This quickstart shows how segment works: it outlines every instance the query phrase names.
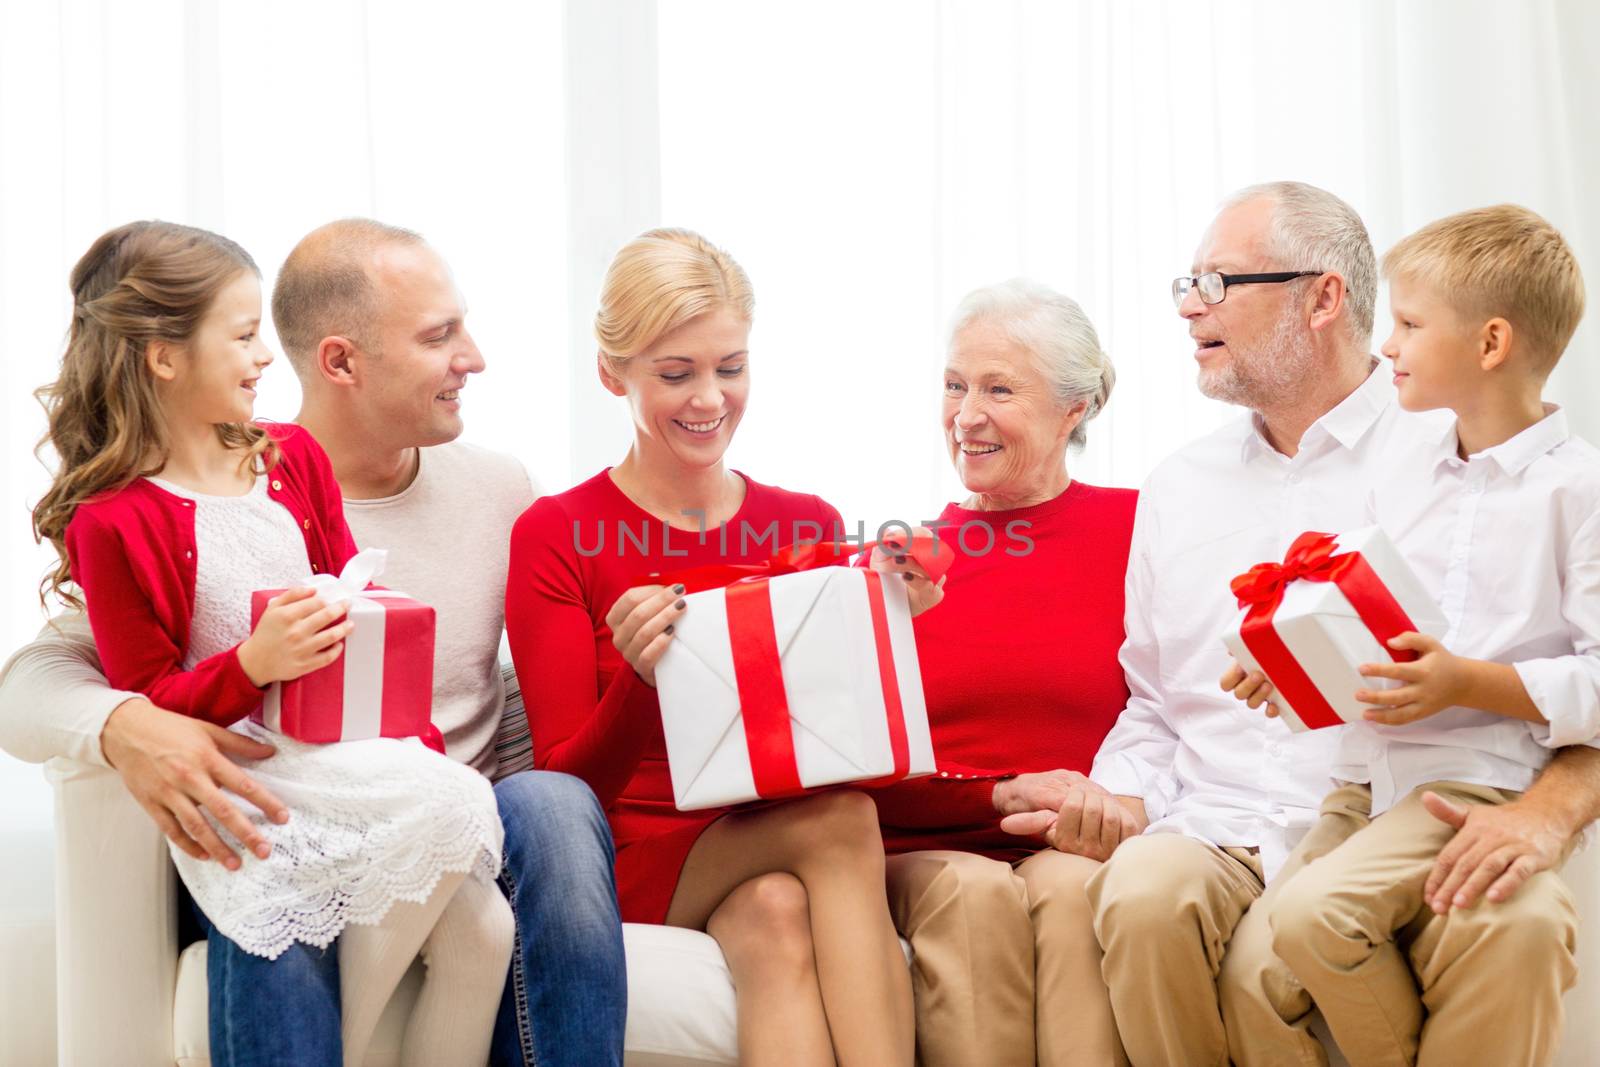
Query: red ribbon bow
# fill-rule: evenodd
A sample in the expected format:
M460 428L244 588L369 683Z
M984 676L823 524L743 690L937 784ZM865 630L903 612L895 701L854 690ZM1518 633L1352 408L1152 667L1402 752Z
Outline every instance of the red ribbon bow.
M758 795L766 799L797 795L807 791L799 775L768 582L773 578L838 563L859 552L870 552L880 544L899 550L901 541L887 539L858 546L845 542L800 543L785 547L768 560L757 564L716 564L634 580L633 584L681 584L691 593L726 587L725 602L735 675L753 779ZM892 774L871 784L882 784L904 778L909 771L909 746L880 575L868 570L865 578L894 766ZM916 535L907 551L935 581L948 570L954 554L930 535Z
M1336 553L1336 538L1328 533L1306 532L1295 539L1282 562L1260 562L1229 583L1240 607L1248 609L1240 630L1241 639L1270 681L1307 728L1341 725L1343 721L1313 683L1278 634L1272 621L1289 584L1295 581L1331 582L1338 587L1383 649L1396 663L1417 659L1415 651L1390 649L1389 639L1417 628L1367 561L1358 552Z
M930 534L917 534L912 537L909 549L904 548L903 538L889 538L857 545L851 542L799 542L782 548L767 560L751 564L712 564L671 572L638 577L631 581L630 586L683 584L690 593L728 586L740 581L758 581L841 563L857 553L869 553L879 546L892 550L902 550L920 565L932 581L937 582L949 569L953 561L954 551Z

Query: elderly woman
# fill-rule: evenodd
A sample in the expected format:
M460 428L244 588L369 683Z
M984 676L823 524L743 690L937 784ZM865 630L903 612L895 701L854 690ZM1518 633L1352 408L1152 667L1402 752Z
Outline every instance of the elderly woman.
M1129 696L1116 654L1123 639L1123 585L1137 494L1073 481L1065 464L1069 447L1083 444L1085 423L1104 408L1115 376L1092 325L1074 300L1020 279L974 292L961 303L953 322L944 374L943 424L950 455L969 497L944 509L938 536L958 557L946 580L943 605L914 621L939 773L876 792L888 861L887 876L895 925L913 944L919 1059L926 1065L989 1063L1108 1064L1125 1062L1102 979L1083 886L1100 862L1054 848L1045 837L1089 855L1105 855L1138 825L1084 779L1095 753ZM1064 839L1085 826L1096 840ZM1086 796L1093 818L1079 816Z

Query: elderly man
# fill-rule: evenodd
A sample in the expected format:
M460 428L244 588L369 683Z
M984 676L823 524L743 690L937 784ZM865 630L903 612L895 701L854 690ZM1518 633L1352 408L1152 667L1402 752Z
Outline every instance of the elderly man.
M445 262L416 234L368 220L352 219L326 225L301 240L280 271L273 299L273 320L304 390L299 422L324 445L343 489L347 519L359 544L391 550L385 582L433 605L438 613L433 713L450 755L495 778L500 770L495 744L505 698L498 662L511 525L536 494L518 460L461 443L460 391L485 364L465 325L465 308ZM493 1042L494 1063L620 1064L627 989L608 828L593 795L577 778L524 770L498 779L495 790L507 836L501 881L517 919L517 940ZM251 850L265 845L234 806L243 797L278 820L294 816L231 760L270 758L272 750L228 731L157 708L138 694L112 691L101 674L86 622L78 616L17 653L0 678L0 739L15 756L36 761L59 755L111 767L174 844L193 855L237 867L238 858L200 812L202 808ZM296 945L274 962L249 955L213 930L209 935L210 1048L217 1065L339 1063L341 1055L338 953Z
M1129 1057L1135 1065L1263 1063L1252 1036L1272 1032L1276 1048L1297 1041L1304 1063L1325 1062L1320 1046L1305 1033L1311 1001L1272 954L1264 908L1252 907L1297 869L1338 845L1358 823L1328 819L1307 835L1330 784L1332 730L1298 734L1240 703L1217 684L1229 662L1219 637L1237 618L1227 581L1256 562L1276 557L1299 532L1362 526L1366 488L1440 429L1434 420L1399 412L1387 373L1368 352L1377 284L1373 251L1361 219L1337 197L1298 183L1247 188L1229 199L1202 240L1190 277L1176 279L1173 293L1193 339L1203 393L1250 409L1251 415L1181 450L1154 470L1140 496L1127 577L1127 640L1120 654L1131 697L1096 758L1090 777L1118 801L1079 784L1051 831L1061 848L1092 852L1111 809L1116 815L1111 856L1087 884L1114 1012ZM1528 877L1557 863L1567 842L1600 812L1600 755L1589 749L1564 750L1523 798L1497 808L1435 805L1434 814L1462 828L1441 856L1429 898L1443 914L1422 911L1404 942L1429 1014L1418 1057L1423 1064L1545 1062L1560 1032L1561 993L1571 979L1572 908L1558 879ZM1470 905L1504 871L1491 905ZM1486 985L1514 965L1518 982Z

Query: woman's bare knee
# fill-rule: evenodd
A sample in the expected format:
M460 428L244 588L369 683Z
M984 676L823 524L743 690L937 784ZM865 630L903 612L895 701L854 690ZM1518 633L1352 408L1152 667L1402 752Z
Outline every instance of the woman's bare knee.
M881 868L883 861L882 840L875 803L867 794L852 790L834 790L793 802L792 826L802 861L813 859L835 866L843 857L860 858Z
M788 873L769 873L751 879L736 887L711 915L707 924L707 932L717 940L730 966L736 973L756 967L793 971L808 970L814 966L808 893L799 879Z

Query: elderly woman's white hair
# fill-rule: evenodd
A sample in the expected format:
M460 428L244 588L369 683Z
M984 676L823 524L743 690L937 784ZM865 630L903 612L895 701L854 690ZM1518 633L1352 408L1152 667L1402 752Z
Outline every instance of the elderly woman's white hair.
M1026 278L1015 278L972 291L961 301L950 324L947 347L962 330L980 322L994 325L1016 344L1033 354L1051 383L1059 402L1067 407L1082 399L1088 403L1083 417L1071 433L1069 445L1081 448L1086 440L1085 424L1105 407L1116 378L1110 358L1102 351L1095 328L1077 301Z

